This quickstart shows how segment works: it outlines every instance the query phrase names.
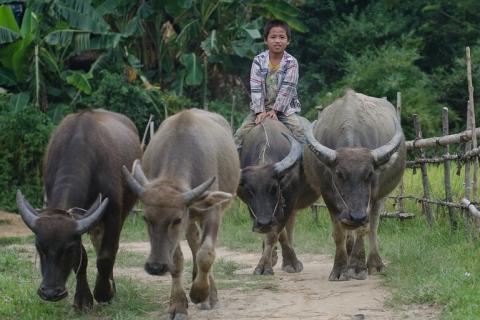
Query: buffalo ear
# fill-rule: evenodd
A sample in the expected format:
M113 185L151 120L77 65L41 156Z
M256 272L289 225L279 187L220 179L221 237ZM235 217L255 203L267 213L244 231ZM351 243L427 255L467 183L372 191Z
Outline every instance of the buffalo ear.
M196 211L203 212L225 203L229 201L233 198L233 195L229 193L218 191L207 191L194 201L188 206L189 208Z

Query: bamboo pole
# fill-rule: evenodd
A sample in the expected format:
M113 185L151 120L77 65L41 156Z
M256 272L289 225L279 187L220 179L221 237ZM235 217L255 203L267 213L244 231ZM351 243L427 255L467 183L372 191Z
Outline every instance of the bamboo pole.
M145 129L144 133L142 137L141 144L141 148L143 151L145 147L146 135L147 137L147 132L149 132L151 121L152 123L153 116L151 113L150 116L146 126Z
M430 200L430 195L429 182L426 163L421 164L422 181L424 193L424 199ZM423 206L422 207L427 219L429 226L433 226L433 218L431 208L429 202L422 202ZM417 140L422 138L421 125L419 119L418 114L414 114L414 126ZM421 157L425 159L425 153L423 149L420 149Z
M474 204L469 201L468 199L464 198L461 201L461 203L465 205L470 213L474 216L478 218L480 218L480 211L476 208Z
M465 208L465 206L461 205L462 204L452 202L448 202L441 200L431 200L411 195L406 195L401 198L405 199L414 200L421 203L426 203L439 206L450 207L460 209ZM391 196L387 196L388 199L395 199L395 200L399 197Z
M450 144L455 144L463 142L467 142L471 140L472 134L472 130L467 130L459 133L446 136L438 137L434 137L422 139L410 140L406 142L406 146L407 150L418 148L430 147L438 145L443 146ZM480 128L476 128L475 131L477 137L480 136Z
M208 59L207 55L204 55L204 77L203 96L203 109L208 111L207 93L208 87Z
M236 103L236 95L237 94L233 93L232 98L231 114L230 121L230 126L232 131L234 131L234 115Z
M399 185L399 197L397 203L397 210L400 214L401 213L405 212L404 207L403 198L402 198L404 194L404 185L403 174L402 176ZM402 107L401 92L397 92L397 114L398 120L401 126L401 111Z
M472 82L471 58L470 51L470 47L466 47L467 72L468 89L469 93L468 109L468 113L470 116L470 121L469 125L472 132L472 143L471 148L473 149L477 148L477 139L475 134L473 134L476 127L475 121L474 98L474 90ZM473 161L473 173L472 190L473 196L472 198L474 202L477 202L478 196L478 159L476 156Z
M444 166L444 174L445 194L445 198L446 202L452 202L451 180L450 179L450 161L447 159L445 159ZM444 135L448 135L449 133L448 110L445 106L442 111L442 131ZM448 207L448 213L451 226L454 229L456 229L457 225L454 211L452 207ZM449 156L449 145L445 145L445 156Z

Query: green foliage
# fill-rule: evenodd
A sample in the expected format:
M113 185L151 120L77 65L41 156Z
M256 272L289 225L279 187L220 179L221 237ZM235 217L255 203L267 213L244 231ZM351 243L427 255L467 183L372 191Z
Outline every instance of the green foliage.
M407 139L415 138L415 133L411 119L413 113L419 114L421 119L423 136L432 136L436 134L440 134L442 106L437 102L439 96L433 88L432 80L414 64L420 58L415 49L398 47L394 45L388 45L375 50L366 50L359 56L348 55L345 65L345 77L338 82L343 87L350 87L359 92L376 97L387 97L389 101L395 102L398 88L402 88L402 118L403 126ZM454 114L450 113L451 119L454 119Z
M16 190L20 188L34 207L41 207L43 203L43 196L41 176L41 168L43 156L53 125L48 116L29 104L21 109L16 109L5 96L0 101L0 144L2 147L0 151L0 207L9 210L16 210L15 197Z
M142 85L129 84L124 80L123 76L113 73L103 71L99 74L101 79L96 90L90 96L83 99L79 102L79 106L84 106L96 108L102 108L121 113L129 117L136 125L139 130L139 134L142 135L144 131L150 115L154 115L154 121L158 125L161 120L165 119L165 114L169 115L187 108L195 107L197 105L185 97L180 97L170 92L164 92L157 89L147 89Z

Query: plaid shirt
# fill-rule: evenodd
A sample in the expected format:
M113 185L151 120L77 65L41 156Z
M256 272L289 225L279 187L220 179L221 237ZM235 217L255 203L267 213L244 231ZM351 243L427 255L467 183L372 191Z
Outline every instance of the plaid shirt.
M280 68L277 73L277 81L278 91L276 100L271 108L283 113L287 116L300 111L300 103L297 94L298 72L298 64L296 59L285 51L280 64ZM252 64L250 80L251 92L251 103L250 108L254 113L265 112L266 90L266 78L268 74L269 58L269 51L266 50L255 57Z

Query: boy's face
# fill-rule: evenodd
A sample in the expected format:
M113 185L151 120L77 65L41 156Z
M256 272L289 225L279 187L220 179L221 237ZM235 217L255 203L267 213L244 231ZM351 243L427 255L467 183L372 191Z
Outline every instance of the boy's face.
M269 32L268 36L265 42L270 52L277 53L282 53L286 48L289 43L289 39L288 39L286 31L281 27L277 26L278 27L272 27Z

